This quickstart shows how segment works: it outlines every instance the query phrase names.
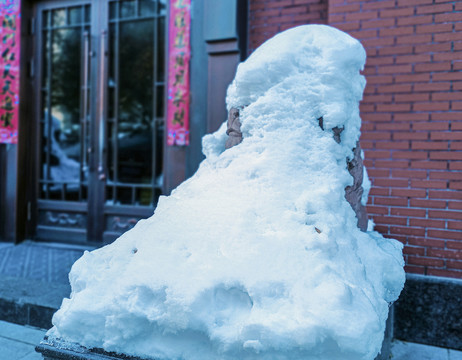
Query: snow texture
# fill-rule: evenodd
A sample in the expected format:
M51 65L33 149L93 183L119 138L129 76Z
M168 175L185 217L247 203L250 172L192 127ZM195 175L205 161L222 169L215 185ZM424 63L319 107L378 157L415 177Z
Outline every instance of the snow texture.
M239 110L244 142L225 151L225 124L215 134L204 136L203 147L206 158L195 175L177 188L170 196L161 198L153 216L142 221L112 244L85 254L74 265L70 274L72 293L53 318L54 327L48 335L93 347L158 359L329 359L350 360L373 359L380 350L390 303L396 300L404 284L402 245L375 232L360 232L354 212L344 197L344 188L353 182L345 164L360 135L359 103L366 82L360 72L365 62L365 51L359 42L341 31L323 25L307 25L285 31L266 42L238 67L235 79L228 89L227 104ZM339 145L333 138L333 127L344 127ZM317 124L320 116L324 118L324 130Z
M368 175L367 170L365 166L363 166L363 175L362 184L363 192L361 198L361 203L364 207L365 206L367 205L368 197L371 187L371 182ZM364 159L364 153L361 149L361 157L363 161Z

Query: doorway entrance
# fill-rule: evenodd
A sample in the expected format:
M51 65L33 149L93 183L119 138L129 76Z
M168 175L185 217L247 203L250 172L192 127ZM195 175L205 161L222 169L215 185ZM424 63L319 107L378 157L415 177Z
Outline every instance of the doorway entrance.
M116 0L94 1L73 0L69 1L37 1L34 11L36 22L34 57L36 73L34 94L36 135L34 139L35 209L36 217L33 225L36 239L78 243L99 242L108 243L135 225L138 220L152 214L163 188L164 121L166 25L166 0Z

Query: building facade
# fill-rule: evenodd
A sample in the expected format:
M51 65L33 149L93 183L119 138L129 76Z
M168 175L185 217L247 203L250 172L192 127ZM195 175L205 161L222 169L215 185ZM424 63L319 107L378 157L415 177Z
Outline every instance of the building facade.
M168 64L169 6L183 1L151 0L53 0L41 1L21 0L21 24L15 32L21 43L18 144L0 144L0 240L19 242L27 239L98 245L108 243L133 226L138 219L150 216L160 195L166 194L194 173L202 159L201 136L216 130L226 118L225 92L238 64L266 39L290 27L313 23L330 25L345 31L362 42L369 56L364 71L368 83L361 106L362 128L361 145L372 186L367 210L378 231L403 243L407 271L409 279L402 305L397 307L397 333L401 338L461 349L461 326L454 327L455 318L462 318L458 304L461 296L462 260L462 65L462 1L437 0L192 0L190 11L189 146L167 145ZM446 318L436 315L442 306L453 310ZM424 310L420 317L408 309L421 306ZM426 335L411 329L429 329Z
M368 212L382 234L399 240L405 244L406 270L411 273L462 278L462 166L462 72L462 3L451 1L416 0L366 1L345 0L313 1L306 0L264 1L254 0L250 2L249 43L250 51L275 34L289 27L309 23L327 24L345 31L362 42L368 56L364 72L367 84L361 107L362 127L361 146L365 152L365 164L373 184L369 201Z

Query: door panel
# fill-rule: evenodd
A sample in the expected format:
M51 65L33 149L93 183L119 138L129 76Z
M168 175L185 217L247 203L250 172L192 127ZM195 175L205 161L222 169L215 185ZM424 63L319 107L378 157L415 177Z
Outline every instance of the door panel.
M74 241L85 241L88 219L86 203L88 199L88 171L85 144L88 139L88 100L89 96L88 79L88 59L90 20L90 5L83 2L79 4L74 2L72 6L55 8L43 6L38 9L39 42L41 50L39 60L41 72L38 81L38 92L40 96L38 155L39 159L38 169L37 238L55 239L60 238L66 240L70 238Z
M164 74L165 2L146 1L109 1L109 40L107 92L108 96L107 127L108 152L106 161L108 178L106 184L105 225L104 240L109 241L135 225L139 218L151 215L162 189L162 168L164 125Z
M116 0L92 2L86 1L57 1L39 2L36 9L38 28L39 53L37 59L40 72L37 81L40 132L37 148L39 162L37 172L37 221L36 238L48 240L79 242L109 242L135 225L138 220L151 215L162 191L164 139L165 53L166 0Z

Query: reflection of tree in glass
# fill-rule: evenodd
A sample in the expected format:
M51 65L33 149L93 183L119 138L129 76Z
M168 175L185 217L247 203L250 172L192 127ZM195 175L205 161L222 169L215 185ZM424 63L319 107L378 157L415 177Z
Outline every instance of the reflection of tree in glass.
M54 115L62 119L61 127L63 133L62 142L70 144L79 142L80 104L80 95L79 90L80 86L81 66L81 38L80 29L61 29L53 31L52 42L52 64L51 87L51 102Z
M153 117L154 58L154 20L149 20L141 21L120 23L119 34L119 53L114 55L119 57L119 82L118 127L117 131L118 145L118 180L124 182L149 183L152 178L152 133L151 129Z

